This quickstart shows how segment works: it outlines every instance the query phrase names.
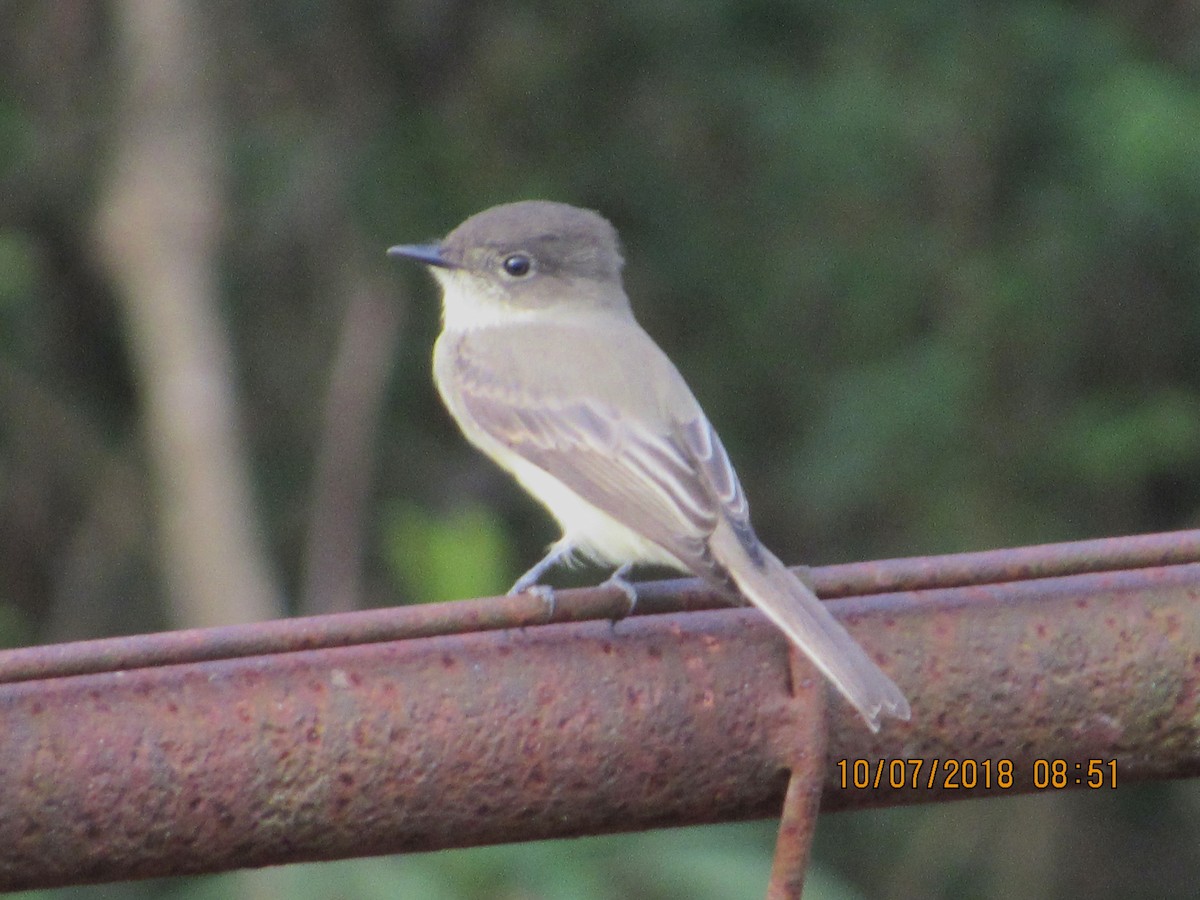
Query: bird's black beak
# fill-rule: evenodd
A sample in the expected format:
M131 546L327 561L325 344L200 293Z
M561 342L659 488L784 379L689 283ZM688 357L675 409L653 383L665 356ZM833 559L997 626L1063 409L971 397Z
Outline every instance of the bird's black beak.
M427 265L448 269L459 268L456 264L451 262L444 257L440 245L436 244L417 245L395 245L386 251L389 257L402 257L412 259Z

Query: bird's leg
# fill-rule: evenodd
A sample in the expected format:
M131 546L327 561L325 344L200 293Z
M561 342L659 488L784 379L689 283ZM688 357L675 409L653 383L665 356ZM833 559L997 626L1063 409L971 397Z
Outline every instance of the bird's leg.
M552 617L555 611L556 600L553 588L538 584L542 574L571 555L573 547L563 539L552 545L547 555L516 580L508 592L510 597L527 591L540 598L547 607L547 617Z
M629 602L629 607L623 617L631 615L635 608L637 600L637 593L633 584L625 579L632 567L632 563L625 563L615 570L609 578L600 585L600 587L615 587L623 593Z

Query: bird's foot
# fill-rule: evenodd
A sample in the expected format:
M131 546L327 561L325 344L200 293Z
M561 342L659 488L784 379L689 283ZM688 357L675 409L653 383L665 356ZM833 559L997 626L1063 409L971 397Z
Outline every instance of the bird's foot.
M514 596L524 593L529 593L539 598L545 607L547 619L552 618L556 610L556 598L554 589L550 586L533 583L525 584L522 578L508 592L508 596Z
M636 607L637 599L637 593L634 585L625 578L632 568L632 564L626 563L618 568L600 587L615 587L623 593L628 601L628 608L621 618L631 615Z

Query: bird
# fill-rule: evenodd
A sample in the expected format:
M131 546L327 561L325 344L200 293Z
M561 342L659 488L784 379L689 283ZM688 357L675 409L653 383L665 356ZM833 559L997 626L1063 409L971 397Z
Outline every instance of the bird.
M581 557L617 569L609 581L636 597L625 577L633 564L658 564L696 575L732 599L748 601L780 629L876 732L882 715L907 721L911 710L903 693L858 644L805 583L764 546L752 528L748 501L722 442L677 368L636 320L622 282L623 256L616 228L597 212L558 202L527 200L491 207L468 218L438 242L392 246L388 256L412 259L427 267L442 289L442 325L433 353L434 378L440 397L468 441L508 472L557 519L563 533L543 558L516 581L510 593L542 589L538 582L550 567Z

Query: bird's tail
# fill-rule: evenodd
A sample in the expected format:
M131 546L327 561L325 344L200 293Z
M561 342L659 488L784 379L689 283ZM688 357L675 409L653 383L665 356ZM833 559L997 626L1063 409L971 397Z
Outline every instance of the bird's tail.
M897 686L873 661L809 588L764 547L758 545L753 554L746 549L732 529L723 521L710 539L710 550L744 596L786 634L859 712L873 731L878 731L880 714L907 720L910 716L910 705Z

